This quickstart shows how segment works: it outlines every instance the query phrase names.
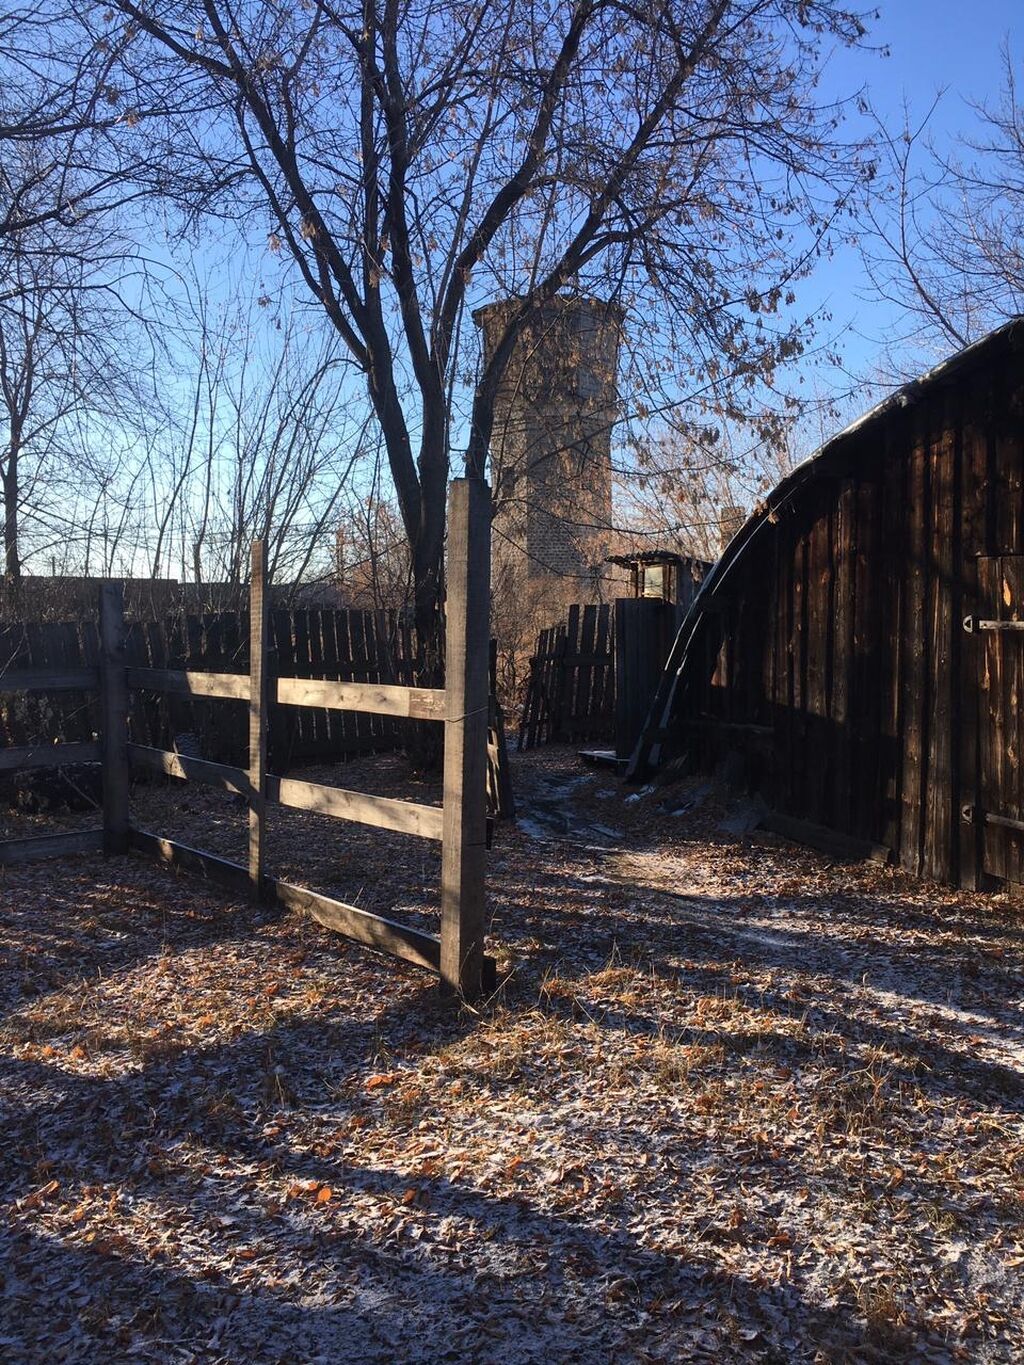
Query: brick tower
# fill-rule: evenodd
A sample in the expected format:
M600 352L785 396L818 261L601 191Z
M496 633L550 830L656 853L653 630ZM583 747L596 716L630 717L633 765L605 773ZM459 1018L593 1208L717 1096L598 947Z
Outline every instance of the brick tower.
M618 307L589 297L558 297L545 306L517 342L498 394L490 451L491 481L498 494L493 540L492 577L497 590L503 583L505 592L518 592L556 616L562 603L596 600L600 593L603 562L611 539L612 508L611 433L617 406L617 367L623 313ZM485 306L474 313L474 320L483 330L485 357L489 357L502 334L514 300Z

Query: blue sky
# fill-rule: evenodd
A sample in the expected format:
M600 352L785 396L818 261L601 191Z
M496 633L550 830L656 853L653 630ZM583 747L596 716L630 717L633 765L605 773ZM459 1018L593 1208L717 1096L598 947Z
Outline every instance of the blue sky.
M892 0L879 6L881 16L870 27L872 45L889 48L887 58L868 51L842 52L833 57L824 87L840 95L863 86L874 109L897 129L902 123L904 99L914 120L923 118L940 90L947 90L928 126L937 145L952 145L958 135L978 126L970 103L997 99L1002 77L1001 47L1006 40L1018 61L1024 53L1024 0ZM900 321L887 305L864 298L864 277L858 254L845 249L823 267L804 294L805 299L828 305L837 326L849 328L842 346L847 363L853 371L869 370L882 338Z

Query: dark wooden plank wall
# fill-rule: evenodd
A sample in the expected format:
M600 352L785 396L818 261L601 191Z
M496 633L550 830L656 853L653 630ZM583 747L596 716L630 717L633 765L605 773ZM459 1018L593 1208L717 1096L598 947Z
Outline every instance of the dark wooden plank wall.
M1004 829L979 832L961 818L964 804L1022 811L1019 714L1024 685L1024 633L984 638L964 633L963 616L1008 611L1024 575L992 557L1024 556L1024 380L1020 359L1011 352L927 390L910 408L893 410L822 460L818 477L808 481L744 552L706 607L675 708L687 748L698 766L710 771L731 751L739 751L770 804L787 814L889 846L906 869L941 880L978 885L985 871L1014 880L1024 878L1024 836Z
M270 636L274 650L273 666L278 675L354 682L415 682L412 633L393 613L311 609L272 612ZM246 673L249 659L248 614L223 612L204 616L133 622L128 631L126 662L132 666ZM396 748L401 743L401 723L388 717L276 705L270 708L270 750L273 769L281 773L298 764ZM244 707L216 701L193 701L184 696L136 693L131 716L132 741L152 747L172 749L175 735L195 733L206 758L239 763L248 751L248 722ZM0 744L7 746L44 742L89 740L100 728L97 694L65 693L58 695L7 695L0 699ZM96 665L99 655L96 622L0 624L0 669Z
M629 759L643 729L677 631L685 613L685 607L657 598L621 598L614 603L614 656L615 752L620 759Z
M611 605L571 605L565 622L541 631L531 662L518 746L521 751L542 743L612 738L615 718L615 634Z

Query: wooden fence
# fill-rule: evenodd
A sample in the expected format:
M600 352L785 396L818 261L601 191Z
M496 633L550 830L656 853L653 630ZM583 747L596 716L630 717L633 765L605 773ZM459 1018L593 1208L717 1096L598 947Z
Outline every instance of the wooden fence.
M264 545L254 544L248 626L250 668L244 673L131 664L121 584L109 583L101 588L98 636L90 642L94 657L53 667L20 667L0 673L0 692L34 694L99 694L99 737L6 748L0 755L0 768L53 767L100 759L103 779L103 821L101 829L0 842L0 863L101 848L110 854L136 849L299 910L359 942L439 973L444 985L472 999L494 980L494 962L483 954L487 752L489 711L489 493L482 481L462 479L450 485L446 626L446 687L439 690L395 682L342 681L274 673L269 665L272 624L267 607ZM264 863L265 808L272 803L441 841L442 851L440 935L432 935L267 875ZM439 721L445 724L444 801L441 809L287 778L269 773L267 734L272 706L352 713L388 721ZM249 807L248 868L131 825L128 805L131 770L163 773L244 795ZM248 755L245 767L210 761L135 742L128 731L131 694L152 698L212 699L247 703Z
M413 631L392 612L324 609L272 611L268 614L268 665L272 674L333 681L411 685L415 680ZM128 665L153 669L247 673L249 665L249 621L247 613L221 612L200 616L171 616L158 621L135 620L128 625L124 656ZM270 707L268 748L278 772L311 761L330 761L365 752L390 750L402 742L402 725L392 717L333 711L323 707L287 707L274 704ZM200 754L214 760L237 761L244 756L248 742L247 721L240 712L228 713L203 697L173 694L145 696L131 715L132 740L151 747L172 748L180 734L195 736ZM56 671L99 666L99 636L95 619L73 622L0 624L0 669ZM0 707L0 741L15 748L47 736L70 741L88 739L99 727L98 700L87 692L66 692L46 697L21 697Z
M612 608L607 604L570 607L567 621L541 632L530 669L518 747L521 751L543 743L612 738L615 722L615 651Z

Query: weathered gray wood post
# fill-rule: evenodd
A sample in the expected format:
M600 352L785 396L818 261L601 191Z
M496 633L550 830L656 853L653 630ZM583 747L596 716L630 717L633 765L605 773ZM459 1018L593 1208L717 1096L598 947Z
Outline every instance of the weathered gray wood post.
M441 986L472 1000L482 992L485 893L487 736L489 700L490 504L489 486L481 479L453 479L449 488L446 629L446 703L442 845Z
M251 549L250 614L249 772L249 875L252 896L257 899L262 898L264 887L265 858L267 727L268 694L267 653L266 647L268 603L265 541L253 541Z
M103 796L103 848L108 855L127 852L129 837L129 796L130 782L127 742L128 696L125 653L126 639L123 604L123 583L110 581L101 584L99 604L102 792Z

